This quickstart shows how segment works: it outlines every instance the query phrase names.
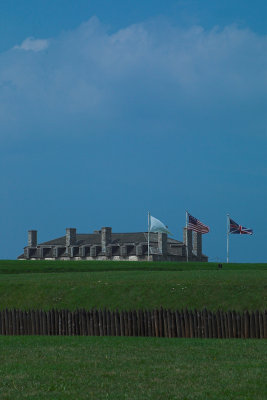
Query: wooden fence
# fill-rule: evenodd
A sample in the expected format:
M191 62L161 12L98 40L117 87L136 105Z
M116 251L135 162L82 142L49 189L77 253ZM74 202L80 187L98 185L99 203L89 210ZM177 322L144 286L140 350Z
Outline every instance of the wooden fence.
M13 309L0 311L0 335L66 335L97 336L138 336L182 338L267 338L267 311L245 312L241 313L234 311L222 312L224 311L211 312L205 309L201 311L193 311L187 310L175 311L161 308L153 310L123 311L98 310L94 309L88 311L83 309L74 311L64 310L35 310L25 311Z

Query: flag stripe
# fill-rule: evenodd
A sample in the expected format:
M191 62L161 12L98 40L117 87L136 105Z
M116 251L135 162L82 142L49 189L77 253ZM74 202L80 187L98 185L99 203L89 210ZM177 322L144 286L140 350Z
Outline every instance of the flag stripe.
M187 229L191 230L204 234L209 232L209 227L204 224L200 221L188 213L189 221L187 227Z

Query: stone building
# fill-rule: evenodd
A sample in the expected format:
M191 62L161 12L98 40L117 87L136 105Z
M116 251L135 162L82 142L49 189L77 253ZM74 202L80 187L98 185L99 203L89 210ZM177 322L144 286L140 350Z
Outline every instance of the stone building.
M121 260L146 261L148 257L148 232L126 233L113 233L111 227L103 227L101 230L95 231L91 234L77 234L76 228L66 228L66 235L43 243L38 244L37 239L37 230L32 230L28 231L28 244L24 249L24 253L17 258L20 259L72 260ZM208 261L208 257L202 253L202 235L184 228L183 242L168 237L166 233L150 233L150 260L157 261L186 261L187 257L186 243L188 243L188 257L189 261Z

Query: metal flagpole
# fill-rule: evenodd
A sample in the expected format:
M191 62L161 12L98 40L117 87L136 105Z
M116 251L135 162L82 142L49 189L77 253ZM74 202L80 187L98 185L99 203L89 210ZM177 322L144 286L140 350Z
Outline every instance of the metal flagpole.
M188 229L187 231L188 225L188 213L186 210L186 251L187 263L188 261Z
M227 214L227 263L229 263L229 214Z
M149 262L150 252L150 212L148 212L148 260Z

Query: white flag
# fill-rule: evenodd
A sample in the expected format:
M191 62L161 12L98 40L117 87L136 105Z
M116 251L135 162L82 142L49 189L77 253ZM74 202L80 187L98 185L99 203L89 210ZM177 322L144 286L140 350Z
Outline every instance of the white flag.
M171 234L168 229L168 227L164 225L161 221L152 216L150 216L150 232L160 232L164 233Z

